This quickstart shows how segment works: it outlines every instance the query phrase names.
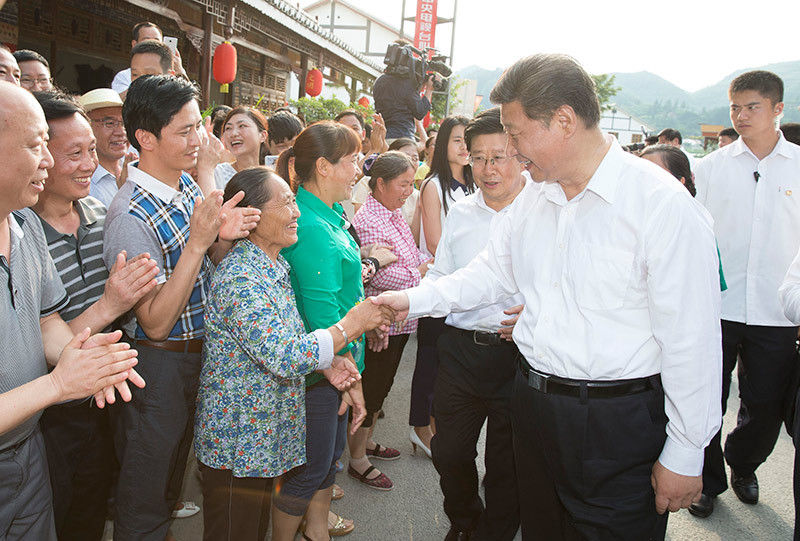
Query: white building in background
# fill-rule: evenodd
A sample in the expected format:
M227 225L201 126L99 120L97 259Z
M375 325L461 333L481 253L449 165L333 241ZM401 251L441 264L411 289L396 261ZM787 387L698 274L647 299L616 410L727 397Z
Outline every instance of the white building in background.
M636 143L643 143L648 133L652 132L653 128L624 111L615 106L601 113L600 128L604 133L608 133L615 136L621 145L626 145Z
M476 107L477 85L477 80L465 79L457 91L455 97L458 104L451 105L449 115L462 115L472 119ZM460 82L454 78L450 84L457 84Z
M319 0L303 8L306 13L317 21L322 28L337 36L361 54L381 65L388 45L399 38L404 38L413 43L413 36L401 34L399 29L342 0Z

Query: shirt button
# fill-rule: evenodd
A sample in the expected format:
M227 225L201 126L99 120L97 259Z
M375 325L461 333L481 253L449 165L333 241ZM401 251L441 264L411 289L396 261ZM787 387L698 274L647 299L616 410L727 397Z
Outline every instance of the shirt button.
M557 288L559 287L559 283L557 282L553 282L552 284L553 288Z

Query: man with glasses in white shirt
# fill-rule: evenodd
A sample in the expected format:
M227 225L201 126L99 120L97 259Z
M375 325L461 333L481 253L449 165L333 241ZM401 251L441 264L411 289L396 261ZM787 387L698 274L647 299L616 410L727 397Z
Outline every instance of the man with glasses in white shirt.
M122 109L123 103L119 96L114 90L106 88L99 88L90 91L81 96L78 100L89 118L96 141L96 149L98 161L98 165L91 178L90 195L101 201L108 208L118 190L118 180L122 172L123 161L129 147L122 117Z
M714 498L727 489L725 462L731 467L731 485L737 497L744 503L757 504L759 491L755 470L769 457L780 431L782 400L796 360L795 345L798 327L785 316L779 301L778 289L800 245L800 147L788 142L777 127L777 120L783 111L783 82L776 74L765 71L750 71L735 78L729 86L730 117L739 139L705 157L696 167L697 198L712 215L728 289L722 295L722 339L723 349L722 412L726 407L732 372L738 361L740 406L737 425L727 436L723 453L720 433L716 434L705 454L703 498L689 510L697 516L706 517L713 511Z
M452 524L446 540L477 539L512 540L519 529L519 511L511 434L510 397L517 364L518 350L510 339L512 316L521 310L522 298L518 294L506 300L479 309L448 315L444 332L438 341L439 361L434 398L437 431L432 441L432 459L439 474L445 510ZM478 115L464 130L474 178L480 189L452 206L445 221L436 253L436 260L424 280L434 281L465 266L485 247L495 220L508 212L512 203L525 186L527 174L515 158L506 154L507 138L500 120L500 108L493 108ZM485 492L485 509L478 492L478 475L475 462L478 437L487 418Z
M574 59L563 55L541 54L522 59L506 71L491 93L492 102L501 104L501 117L516 157L547 182L538 189L523 190L506 215L495 224L487 248L467 266L446 277L403 292L388 292L377 298L399 312L398 317L445 314L483 307L519 293L526 304L512 334L521 354L510 401L523 538L664 539L667 512L687 507L700 496L703 450L720 425L721 342L719 321L720 289L716 250L710 218L679 182L660 168L629 154L598 128L600 111L592 79Z

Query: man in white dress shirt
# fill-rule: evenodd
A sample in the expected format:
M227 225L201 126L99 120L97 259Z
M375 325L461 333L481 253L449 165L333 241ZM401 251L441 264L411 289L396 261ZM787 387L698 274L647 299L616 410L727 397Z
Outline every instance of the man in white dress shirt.
M730 114L734 127L741 137L731 144L714 152L699 162L695 171L698 199L712 215L728 289L722 295L723 374L722 389L722 412L726 407L732 372L738 360L739 392L741 401L736 428L726 437L724 457L719 432L705 451L703 498L689 510L699 516L708 516L713 510L714 498L727 489L725 460L731 468L731 485L738 498L745 503L754 504L758 502L758 485L755 471L769 456L779 435L781 420L781 403L795 360L796 326L785 316L776 292L800 245L800 147L786 141L776 126L776 120L783 110L783 83L777 75L764 71L751 71L734 78L729 88Z
M660 168L627 153L598 127L600 112L592 80L576 61L568 56L543 54L522 59L506 71L491 93L492 102L501 104L502 120L517 158L548 181L539 189L524 189L505 216L496 223L486 249L468 265L451 275L407 291L385 293L378 299L398 310L398 317L436 316L485 306L520 293L526 305L512 333L522 355L514 384L511 407L523 537L546 539L664 539L667 512L687 507L701 494L703 450L720 425L721 342L719 321L720 289L717 258L710 218L679 182Z
M513 539L519 528L519 511L511 434L510 397L517 364L518 349L498 331L508 325L511 312L519 310L523 298L518 294L506 300L479 309L448 315L445 330L438 341L439 362L434 397L437 431L431 443L432 459L439 474L445 509L452 527L445 540L483 539L497 541ZM465 137L475 181L480 189L453 205L446 218L436 254L436 262L425 277L425 281L434 281L467 265L486 246L495 219L507 213L511 204L526 184L521 165L514 157L506 154L507 138L500 120L499 107L478 114L465 129ZM479 495L478 473L475 462L478 437L487 418L485 494L485 507Z

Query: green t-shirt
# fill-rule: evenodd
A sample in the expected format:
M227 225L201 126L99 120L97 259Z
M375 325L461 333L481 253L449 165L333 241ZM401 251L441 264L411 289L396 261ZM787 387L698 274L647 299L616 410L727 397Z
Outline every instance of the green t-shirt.
M341 205L337 202L331 208L300 185L296 199L301 214L298 220L298 241L293 245L282 250L282 254L291 266L291 280L299 311L308 332L322 328L327 328L338 322L351 308L364 299L364 291L361 276L362 267L359 247L347 230ZM361 372L364 368L365 337L359 336L339 353L351 352ZM306 377L306 385L310 386L322 379L320 374L314 373Z

